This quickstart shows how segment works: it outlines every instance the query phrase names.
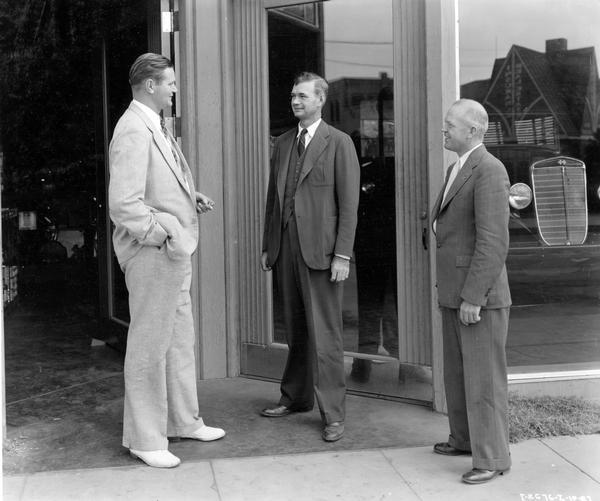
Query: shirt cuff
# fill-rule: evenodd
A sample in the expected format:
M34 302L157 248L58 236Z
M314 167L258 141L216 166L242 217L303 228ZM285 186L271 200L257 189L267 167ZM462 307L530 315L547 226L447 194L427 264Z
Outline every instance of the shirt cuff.
M346 260L350 261L352 259L349 257L344 255L338 254L336 252L335 256L340 258Z

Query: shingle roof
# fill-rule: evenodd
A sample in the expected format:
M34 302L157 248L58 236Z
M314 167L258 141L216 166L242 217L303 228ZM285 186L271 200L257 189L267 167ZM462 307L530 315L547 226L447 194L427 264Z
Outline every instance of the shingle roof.
M578 135L578 130L573 121L570 110L564 98L564 94L561 90L561 86L556 76L560 75L560 71L553 70L545 53L541 53L518 45L514 45L509 52L509 56L512 53L521 60L525 68L555 117L563 132L569 136L574 136Z

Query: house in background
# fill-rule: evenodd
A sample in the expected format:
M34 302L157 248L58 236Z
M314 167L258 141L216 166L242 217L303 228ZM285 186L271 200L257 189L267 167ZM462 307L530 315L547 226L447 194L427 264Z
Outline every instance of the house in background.
M582 159L587 156L594 164L587 167L598 170L597 159L592 159L585 149L598 143L598 129L600 121L600 84L594 47L568 50L566 38L546 40L546 51L543 53L513 44L506 57L495 60L490 79L471 82L461 86L461 97L470 98L481 102L489 113L490 126L485 140L486 145L516 145L541 146Z

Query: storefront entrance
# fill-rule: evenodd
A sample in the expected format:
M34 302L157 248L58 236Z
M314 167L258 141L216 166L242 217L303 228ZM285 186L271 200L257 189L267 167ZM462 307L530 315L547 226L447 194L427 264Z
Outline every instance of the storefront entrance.
M22 418L18 405L26 407L28 399L113 377L120 377L127 316L127 295L120 270L115 266L110 240L111 230L106 204L108 146L114 125L132 98L127 77L130 64L141 52L161 50L160 2L111 0L90 2L5 2L2 18L2 70L0 162L2 179L2 225L4 328L7 421L14 424ZM62 396L52 401L55 406L78 404Z
M78 315L96 322L93 337L123 347L128 316L127 295L122 274L113 253L110 238L112 232L106 201L108 174L108 145L116 122L131 100L127 74L134 58L146 51L169 51L169 39L161 34L161 10L169 10L168 2L112 0L79 5L27 2L5 17L15 23L5 31L7 52L4 69L6 90L2 102L2 189L4 304L7 314L19 307L45 311L45 316Z
M401 296L412 295L421 300L420 308L430 304L426 290L410 290L411 284L400 280L398 247L424 262L427 258L425 223L414 232L405 232L405 220L417 212L402 201L402 191L415 175L417 187L424 183L426 169L415 172L396 155L401 135L408 131L397 130L400 111L395 102L394 80L400 70L394 58L394 40L399 26L394 27L394 8L392 0L378 0L367 3L348 0L332 0L325 2L263 2L268 38L268 81L261 84L268 85L268 133L271 144L278 135L297 125L290 108L289 94L295 74L301 71L312 71L324 76L329 82L329 94L323 117L325 121L350 135L354 143L361 168L361 187L358 223L350 279L345 283L343 308L345 361L348 387L355 392L425 402L432 401L430 347L430 334L427 321L415 322L407 320L420 314L398 298L398 283L401 289ZM255 332L244 337L242 345L242 373L274 379L281 377L287 353L279 291L270 275L268 279L269 308L264 334ZM415 202L426 206L425 195L417 191ZM265 158L259 174L268 177L268 162ZM427 267L424 263L421 270L415 270L425 282Z

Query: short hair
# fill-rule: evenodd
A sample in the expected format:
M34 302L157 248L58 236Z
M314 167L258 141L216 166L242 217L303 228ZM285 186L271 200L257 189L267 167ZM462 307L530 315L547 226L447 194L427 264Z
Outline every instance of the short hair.
M322 77L314 73L305 71L300 73L295 77L294 82L294 86L302 82L314 81L317 94L322 95L325 101L327 99L328 89L329 86L327 81Z
M483 138L488 129L488 115L484 107L477 101L470 99L464 99L464 98L456 101L453 105L454 106L460 107L461 118L468 123L472 127L476 128L476 135L477 135Z
M168 68L172 68L173 64L170 59L162 55L153 53L146 53L139 56L132 65L129 72L129 84L133 87L143 84L148 79L152 79L160 83L163 76L163 72Z

